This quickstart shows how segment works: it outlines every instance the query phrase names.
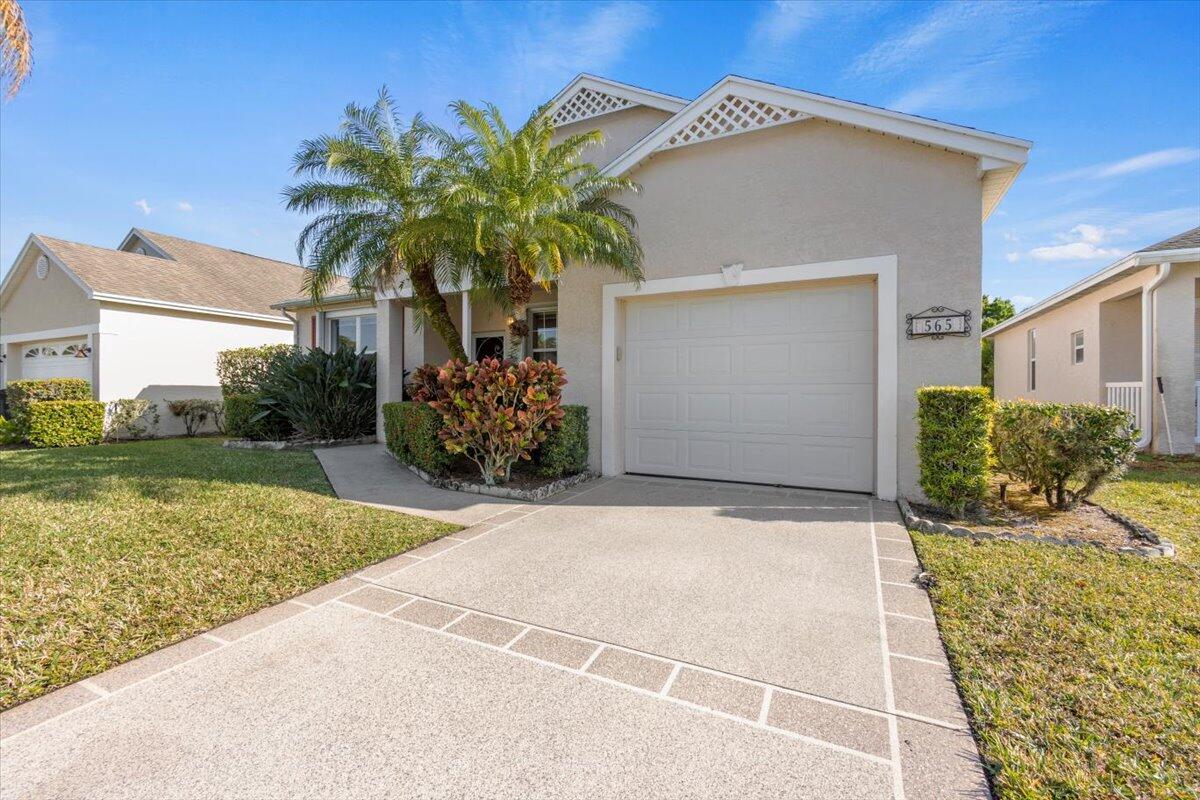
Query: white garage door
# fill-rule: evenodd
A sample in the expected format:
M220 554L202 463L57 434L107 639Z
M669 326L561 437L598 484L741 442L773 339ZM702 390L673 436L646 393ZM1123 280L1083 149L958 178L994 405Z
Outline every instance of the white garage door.
M85 340L75 341L48 342L23 345L21 349L21 357L20 375L22 379L79 378L91 381L92 377L92 366L91 351Z
M632 302L627 307L624 406L626 472L862 491L873 490L875 381L874 284L854 284Z

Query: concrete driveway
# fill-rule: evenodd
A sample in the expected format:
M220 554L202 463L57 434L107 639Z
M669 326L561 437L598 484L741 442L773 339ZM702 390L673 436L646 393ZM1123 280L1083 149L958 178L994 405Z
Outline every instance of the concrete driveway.
M989 797L977 755L943 656L925 592L912 583L916 559L892 505L852 496L625 477L588 483L543 505L513 506L456 534L331 585L1 715L4 798L66 797L649 797L936 798Z

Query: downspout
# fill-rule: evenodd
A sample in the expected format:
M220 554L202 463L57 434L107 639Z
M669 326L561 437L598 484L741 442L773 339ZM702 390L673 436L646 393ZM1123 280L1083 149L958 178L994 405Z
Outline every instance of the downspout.
M1171 275L1172 263L1159 263L1157 275L1143 287L1141 298L1142 328L1142 389L1140 403L1140 417L1144 425L1136 446L1140 450L1147 448L1151 444L1153 437L1154 360L1154 292Z
M299 348L299 339L300 335L297 318L289 314L287 310L281 308L280 310L284 317L292 323L293 331L293 346Z

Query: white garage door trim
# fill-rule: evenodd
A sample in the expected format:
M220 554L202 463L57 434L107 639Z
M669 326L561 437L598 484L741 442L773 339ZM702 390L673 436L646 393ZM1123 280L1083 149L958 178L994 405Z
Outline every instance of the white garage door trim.
M722 271L701 275L650 280L639 286L633 283L611 284L603 286L602 314L601 437L603 474L614 475L624 472L623 431L616 426L616 413L618 304L621 300L663 294L702 291L841 278L871 277L876 279L877 305L876 423L875 492L881 499L895 499L897 482L898 277L897 256L887 255L858 259L746 270L728 276Z

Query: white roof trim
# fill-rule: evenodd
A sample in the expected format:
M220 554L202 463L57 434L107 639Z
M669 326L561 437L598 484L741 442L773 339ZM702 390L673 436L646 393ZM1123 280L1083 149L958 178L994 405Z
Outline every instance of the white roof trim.
M654 108L674 114L688 104L684 99L584 73L574 79L549 102L546 113L555 116L564 106L572 102L582 92L608 96L618 102L595 104L593 109L584 111L570 120L560 121L555 124L567 125L639 105Z
M1185 248L1173 250L1136 252L1027 308L1020 313L981 334L983 338L990 338L1005 330L1061 305L1078 296L1130 274L1139 269L1164 263L1200 260L1200 248Z
M145 246L149 250L153 250L155 256L174 261L174 257L172 256L150 240L148 236L140 229L133 227L130 231L124 238L119 245L117 249L119 251L132 252L125 250L126 246L135 238Z
M91 299L100 301L155 308L193 312L211 315L268 322L282 325L286 327L292 323L281 315L263 314L213 307L208 307L176 302L104 293L98 293L92 292Z
M91 288L73 271L47 246L42 242L36 234L30 234L0 285L0 300L19 278L18 272L24 274L27 270L20 270L19 266L32 246L37 248L57 267L63 271L90 299L92 292Z
M629 172L658 151L664 149L672 139L731 95L794 111L809 117L817 117L894 136L927 145L978 157L983 180L989 196L983 210L985 218L996 205L1027 160L1032 143L1026 140L977 130L770 84L737 76L727 76L694 100L604 168L604 174L617 175Z

